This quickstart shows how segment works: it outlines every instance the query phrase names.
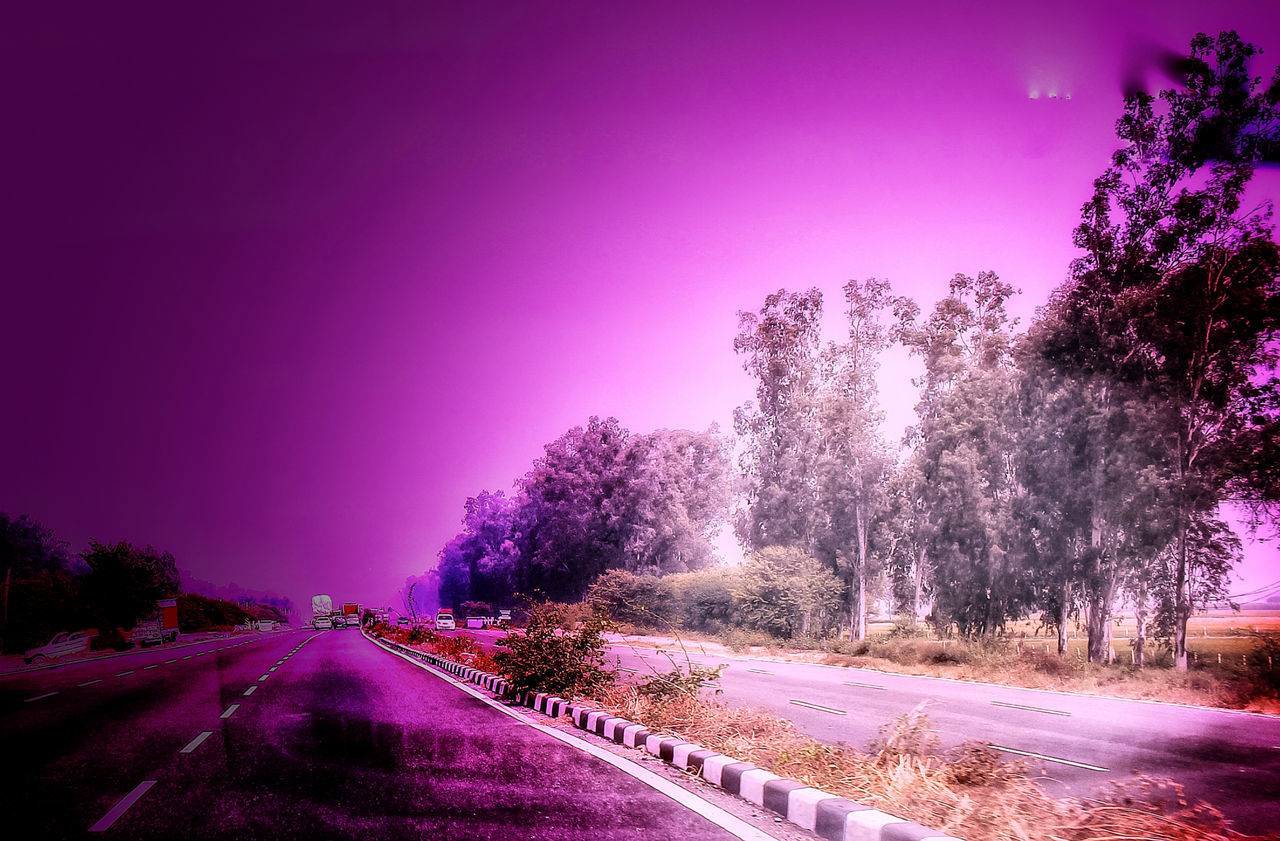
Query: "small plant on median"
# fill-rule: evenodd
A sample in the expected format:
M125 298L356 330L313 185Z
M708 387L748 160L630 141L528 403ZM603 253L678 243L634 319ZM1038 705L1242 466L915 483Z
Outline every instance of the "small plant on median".
M510 680L516 691L545 692L570 697L606 687L613 682L613 674L604 668L604 632L610 628L608 620L596 613L578 621L572 621L565 605L547 602L530 606L524 633L507 635L502 644L506 650L498 652L494 658L496 665Z

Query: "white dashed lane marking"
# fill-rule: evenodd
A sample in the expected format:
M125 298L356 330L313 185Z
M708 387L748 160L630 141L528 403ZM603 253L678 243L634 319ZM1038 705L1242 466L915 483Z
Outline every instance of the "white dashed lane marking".
M133 674L135 672L132 670L127 670L116 674L117 677L125 676Z
M220 718L225 720L230 718L237 711L241 704L232 704L221 714Z
M91 833L105 831L151 788L156 784L156 780L145 780L119 802L101 819L88 829Z
M183 754L188 754L192 752L197 748L208 738L212 735L213 731L203 731L198 735L179 752Z
M873 684L857 682L844 682L844 685L870 689L879 690L887 690L887 687Z
M800 706L837 715L847 715L846 711L835 709L799 700L791 699L789 703Z
M246 689L243 695L246 696L252 695L257 688L257 685L252 685Z
M101 679L94 679L76 685L81 688L96 684L101 682Z
M994 744L988 746L997 751L1044 760L1045 761L1101 772L1109 772L1108 768L1088 764L1075 761L1001 746Z
M1063 711L998 701L992 701L991 704L997 706L1022 710L1062 716L1072 716L1070 712Z
M41 695L30 698L25 699L23 703L29 703L47 698L59 694L57 691L53 691Z
M264 681L268 679L270 675L268 674L264 674L259 677L259 681Z
M143 669L146 670L158 668L158 664L149 664L151 665L144 666Z

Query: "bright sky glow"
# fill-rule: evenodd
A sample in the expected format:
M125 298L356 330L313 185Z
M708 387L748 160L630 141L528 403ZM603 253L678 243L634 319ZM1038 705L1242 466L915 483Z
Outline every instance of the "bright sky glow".
M846 278L885 277L928 309L954 273L993 269L1024 292L1013 306L1025 323L1067 272L1077 212L1113 148L1122 74L1137 42L1183 50L1193 33L1230 27L1267 50L1256 71L1269 74L1280 51L1280 14L1271 3L1223 2L1025 4L817 3L595 3L307 4L306 11L258 4L64 5L8 4L0 11L3 190L1 340L7 399L0 417L0 510L33 515L81 550L89 538L154 543L199 578L283 592L303 606L312 593L382 604L457 531L466 495L509 487L548 441L592 414L615 415L630 429L730 427L731 409L753 395L731 347L738 314L780 287L825 289L830 311ZM883 396L892 437L911 421L913 366L899 355L887 363ZM1249 582L1280 578L1272 549L1250 548ZM1276 196L1275 170L1258 179L1257 195Z

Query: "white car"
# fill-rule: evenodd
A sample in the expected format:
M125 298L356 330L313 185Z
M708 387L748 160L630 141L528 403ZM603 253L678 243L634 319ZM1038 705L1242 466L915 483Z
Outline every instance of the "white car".
M316 616L313 620L313 627L317 630L333 629L333 623L329 616Z
M23 657L25 664L40 664L56 658L87 651L90 643L88 631L64 632L55 635L50 642L43 646L31 649L24 653Z
M455 630L457 626L453 615L449 613L438 613L435 619L435 626L436 630Z

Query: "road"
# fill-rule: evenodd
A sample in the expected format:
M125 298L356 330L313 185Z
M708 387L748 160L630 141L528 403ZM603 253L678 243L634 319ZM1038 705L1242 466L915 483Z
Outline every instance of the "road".
M0 808L8 838L231 839L400 838L683 839L726 841L734 836L637 779L517 719L379 647L354 630L314 632L307 630L161 649L0 677L0 733L5 769Z
M1219 807L1240 831L1263 834L1280 828L1280 717L1016 688L857 669L703 654L693 647L689 659L700 666L728 663L721 680L723 702L733 705L765 707L794 722L805 733L826 743L844 743L864 750L882 725L923 704L944 749L972 740L998 747L1010 758L1027 760L1046 791L1058 796L1083 797L1136 774L1171 779L1185 786L1187 793ZM631 673L648 674L673 668L668 657L650 647L613 645L608 659ZM492 650L501 639L500 631L467 631ZM677 650L671 653L683 664L685 656Z

